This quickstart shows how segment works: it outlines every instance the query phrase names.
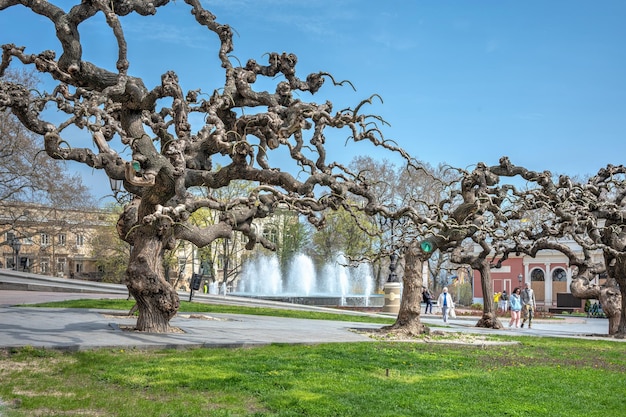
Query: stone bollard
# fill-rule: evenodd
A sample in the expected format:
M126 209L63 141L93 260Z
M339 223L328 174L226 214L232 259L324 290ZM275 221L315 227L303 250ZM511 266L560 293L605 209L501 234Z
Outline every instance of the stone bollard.
M402 292L402 287L401 283L395 282L387 282L384 286L384 301L383 312L390 313L398 313L400 308Z

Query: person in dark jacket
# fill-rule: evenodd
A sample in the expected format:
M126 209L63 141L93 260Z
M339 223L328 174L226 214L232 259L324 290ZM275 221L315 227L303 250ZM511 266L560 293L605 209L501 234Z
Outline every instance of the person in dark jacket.
M422 288L423 302L426 303L425 312L424 314L426 314L430 311L431 315L432 313L432 309L433 305L432 300L432 295L428 289L428 288L424 287Z

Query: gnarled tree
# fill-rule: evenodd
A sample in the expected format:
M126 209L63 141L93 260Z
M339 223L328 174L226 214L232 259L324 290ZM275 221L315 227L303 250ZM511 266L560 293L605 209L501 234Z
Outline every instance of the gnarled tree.
M609 320L609 334L621 337L626 336L626 267L626 231L624 201L626 194L626 167L609 165L584 182L577 182L566 176L554 180L550 172L536 172L502 161L499 167L492 168L498 172L518 175L538 185L526 193L524 209L530 212L542 212L547 216L531 228L519 232L516 237L516 247L509 250L523 252L533 256L541 249L557 250L564 254L576 271L570 286L572 294L583 299L599 299ZM607 278L603 285L593 284L593 277L606 272ZM566 244L567 239L573 241L581 248L576 251ZM593 257L594 253L602 255L602 260Z
M133 197L118 220L118 235L132 246L125 282L139 305L138 331L169 332L169 322L179 307L178 295L165 280L162 264L163 254L178 238L202 247L237 230L246 236L248 249L258 243L272 249L272 243L257 235L252 225L253 219L268 216L281 203L308 216L313 224L322 221L315 214L325 209L340 207L350 194L365 199L364 212L375 213L376 201L359 178L348 175L341 165L327 160L325 129L346 129L353 141L369 141L375 145L405 154L389 142L384 141L376 125L382 119L360 114L366 101L335 113L331 102L309 102L293 97L317 93L330 75L323 72L310 74L303 80L296 75L297 56L286 53L269 53L265 65L250 59L243 66L229 56L233 49L233 31L201 6L200 0L185 0L193 19L219 38L218 58L224 71L224 84L204 95L200 89L184 92L175 73L169 72L162 75L160 84L150 88L141 79L130 74L125 33L119 17L131 14L151 15L169 0L83 0L70 7L64 2L0 0L0 10L21 5L50 22L61 45L60 50L29 53L24 46L4 44L0 69L0 110L10 109L27 129L44 137L46 153L52 158L78 162L105 172L109 178L123 180L124 188ZM117 43L118 57L114 72L84 60L80 26L101 12ZM50 77L56 85L52 91L34 93L25 85L6 78L7 67L20 64L33 67ZM209 191L201 199L191 191L195 186L218 190L234 180L248 180L258 185L248 196L222 201L212 198ZM223 212L218 223L200 229L186 221L200 207ZM297 176L270 164L270 152L286 147L299 172ZM70 146L69 126L81 128L84 135L79 145ZM257 79L278 80L274 91L255 90ZM58 113L53 119L42 109L52 106L67 117L60 122ZM190 114L202 114L203 124L195 127L190 120ZM220 156L221 167L213 166L212 158Z

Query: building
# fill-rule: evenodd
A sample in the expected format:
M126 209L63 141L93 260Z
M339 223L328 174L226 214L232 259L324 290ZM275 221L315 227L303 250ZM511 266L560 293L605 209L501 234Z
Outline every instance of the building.
M103 210L86 210L64 209L33 204L3 202L0 212L0 226L3 232L4 241L0 263L0 267L21 270L39 274L61 277L73 277L87 279L97 279L99 273L91 244L94 237L100 230L110 225L110 212Z
M510 294L515 287L523 287L528 281L535 294L538 311L547 311L551 308L559 307L557 303L559 294L569 294L571 299L570 285L572 280L573 271L569 264L567 257L555 250L542 250L534 258L524 255L514 256L504 261L501 267L491 269L494 293L505 290ZM473 301L479 303L483 303L483 296L481 282L481 276L478 271L474 271L473 280ZM572 241L569 245L573 248L580 250ZM599 252L597 262L602 262L602 256Z
M231 238L217 239L205 248L198 248L189 242L179 241L176 250L172 252L176 259L167 273L168 281L178 289L185 290L189 289L193 274L201 275L202 279L201 291L206 283L210 292L217 293L231 292L237 289L243 266L249 258L253 257L255 253L266 251L258 246L251 250L245 248L247 240L241 233L235 232ZM254 220L252 226L256 234L262 236L277 245L279 253L296 245L297 225L300 220L296 212L283 209L268 217ZM207 211L205 214L208 220L205 224L215 224L220 213Z
M98 265L94 248L96 237L108 233L114 234L107 244L98 247L112 247L118 239L117 234L111 231L118 216L107 210L85 210L63 209L34 204L3 202L0 208L0 227L3 234L2 257L0 261L0 268L16 269L43 275L94 280L101 280L104 271ZM218 239L207 247L199 249L189 242L179 241L176 249L172 253L166 268L166 279L178 289L188 290L193 274L200 274L207 283L222 286L225 281L228 293L236 288L242 265L252 253L245 249L246 239L239 233L234 233L232 239ZM284 233L284 224L296 223L298 219L293 213L280 211L276 216L255 220L253 226L259 234L276 243ZM219 213L208 213L209 217Z

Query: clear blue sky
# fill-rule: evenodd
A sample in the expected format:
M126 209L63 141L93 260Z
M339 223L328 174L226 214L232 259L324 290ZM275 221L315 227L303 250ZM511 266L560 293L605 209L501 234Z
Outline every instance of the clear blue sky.
M337 110L357 103L375 93L385 100L369 108L392 124L384 129L385 138L393 139L416 158L434 165L444 162L464 168L479 162L494 164L505 154L515 163L533 169L573 175L592 174L607 163L623 164L626 144L626 0L581 1L577 0L484 1L408 0L383 2L368 0L215 0L202 3L217 16L218 22L230 24L236 31L234 55L243 63L251 57L263 63L264 52L294 52L299 58L298 68L301 79L311 72L328 71L338 79L349 79L357 89L356 94L348 87L334 88L329 82L312 100L318 101L332 100ZM178 72L185 90L200 88L209 93L222 85L223 76L216 62L216 36L196 24L183 1L176 1L149 18L124 18L132 75L143 76L149 89L156 85L164 71L172 69ZM31 53L47 48L57 48L51 25L18 6L0 13L0 42L26 45ZM101 18L81 27L86 58L113 70L116 53L112 35ZM345 135L329 147L342 162L372 150L349 145L344 149ZM84 171L86 183L101 181L90 170Z

